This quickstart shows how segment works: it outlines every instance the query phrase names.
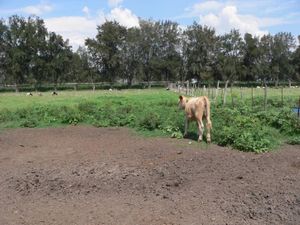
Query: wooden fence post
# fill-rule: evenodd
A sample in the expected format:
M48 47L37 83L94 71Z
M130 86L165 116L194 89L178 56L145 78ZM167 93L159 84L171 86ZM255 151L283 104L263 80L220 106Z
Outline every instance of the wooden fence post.
M252 105L252 110L254 106L254 89L252 86L251 91Z
M244 88L240 87L240 91L241 101L243 100L243 89Z
M215 96L215 100L217 100L219 88L220 81L218 79L217 86Z
M264 90L264 110L266 110L267 106L267 85L265 85Z
M281 88L281 98L282 108L284 106L283 95L283 85Z
M230 88L231 95L232 107L234 107L234 100L233 91L232 84Z
M228 87L229 80L227 80L225 84L224 92L223 99L223 105L227 104L226 103L227 87Z

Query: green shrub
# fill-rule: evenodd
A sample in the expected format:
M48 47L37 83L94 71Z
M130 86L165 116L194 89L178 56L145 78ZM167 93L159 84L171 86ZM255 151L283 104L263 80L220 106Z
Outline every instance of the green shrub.
M293 145L300 145L300 136L291 136L293 137L289 137L286 142L287 143Z
M143 115L138 124L140 128L149 130L153 130L159 128L160 123L161 125L160 117L157 113L153 112L146 113L148 114Z
M22 127L33 128L37 126L38 125L38 121L32 118L29 118L25 119L20 122L20 126Z

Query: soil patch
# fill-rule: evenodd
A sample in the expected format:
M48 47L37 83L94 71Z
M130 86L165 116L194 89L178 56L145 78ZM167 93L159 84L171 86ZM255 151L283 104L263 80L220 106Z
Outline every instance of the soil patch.
M0 133L0 224L11 225L22 224L81 225L120 224L124 225L201 224L259 225L263 224L276 225L300 225L300 147L287 145L276 151L262 154L246 153L213 145L200 145L195 142L189 145L190 140L179 140L167 138L145 138L135 135L131 130L124 128L97 128L84 126L62 128L24 129L6 130Z

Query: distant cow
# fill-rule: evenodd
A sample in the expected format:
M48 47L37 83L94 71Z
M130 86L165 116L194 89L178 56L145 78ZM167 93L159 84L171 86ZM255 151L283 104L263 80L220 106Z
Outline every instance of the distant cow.
M54 92L53 90L52 95L58 95L58 94L55 90Z
M32 96L34 95L30 92L26 93L26 96Z
M212 124L210 118L210 103L209 99L205 96L188 98L183 96L179 96L179 107L184 110L185 110L185 127L184 136L187 136L188 127L189 125L189 121L197 120L198 130L199 134L198 141L201 143L204 130L203 117L206 119L206 126L207 132L206 136L207 138L207 142L210 143L211 141L211 136L210 132L212 127Z

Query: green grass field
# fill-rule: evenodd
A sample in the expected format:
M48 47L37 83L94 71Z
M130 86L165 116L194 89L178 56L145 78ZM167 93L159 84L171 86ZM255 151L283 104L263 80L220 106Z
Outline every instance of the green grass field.
M17 109L24 108L36 105L70 106L86 101L95 101L108 98L114 99L119 98L133 99L139 101L147 100L164 99L174 98L174 94L170 92L162 91L161 89L157 89L149 90L145 89L143 90L133 90L111 91L80 91L62 91L56 96L52 96L50 92L43 92L41 97L37 95L37 94L33 92L33 96L26 96L26 93L0 93L0 105L1 109L7 109L12 110Z
M118 97L124 97L128 99L133 99L138 101L142 101L166 99L166 100L171 99L175 101L179 93L168 92L162 89L152 89L150 90L144 89L142 90L133 90L111 91L65 91L59 92L59 96L52 96L50 92L43 92L43 96L39 96L35 93L32 94L35 96L26 96L26 93L0 93L0 109L8 109L10 110L23 108L36 105L52 105L60 106L64 105L69 106L77 104L84 101L96 101L100 98L111 97L115 98ZM252 92L251 88L232 88L232 92L230 88L228 90L226 103L230 105L232 97L236 100L240 101L243 100L249 104L252 97ZM300 88L283 88L283 98L284 100L292 103L291 107L295 105L300 97ZM274 88L268 88L267 95L268 100L272 100L276 99L279 103L281 100L282 92L281 88L276 89ZM254 99L262 99L264 96L264 88L253 88L254 95ZM194 95L210 95L211 98L215 98L215 89L208 91L207 88L205 93L201 90L196 91ZM218 90L218 102L221 102L222 96L222 90Z
M89 124L100 127L117 126L123 126L130 127L151 136L169 136L182 138L184 119L184 113L178 109L177 104L179 94L161 89L144 90L100 91L61 91L58 96L52 96L50 92L44 92L41 97L33 92L34 96L26 96L26 93L0 93L0 128L37 127L42 127L83 124ZM220 145L228 146L245 151L261 152L273 149L281 143L286 142L295 144L300 143L300 123L295 114L291 112L291 107L296 105L300 93L299 89L284 89L284 105L281 104L281 89L268 89L268 107L266 111L263 110L263 89L255 90L255 106L251 106L251 89L242 89L242 97L239 88L228 92L227 105L223 106L221 101L222 97L220 93L218 100L212 103L213 142ZM191 125L190 130L190 138L197 140L196 125ZM231 95L235 98L232 106Z

